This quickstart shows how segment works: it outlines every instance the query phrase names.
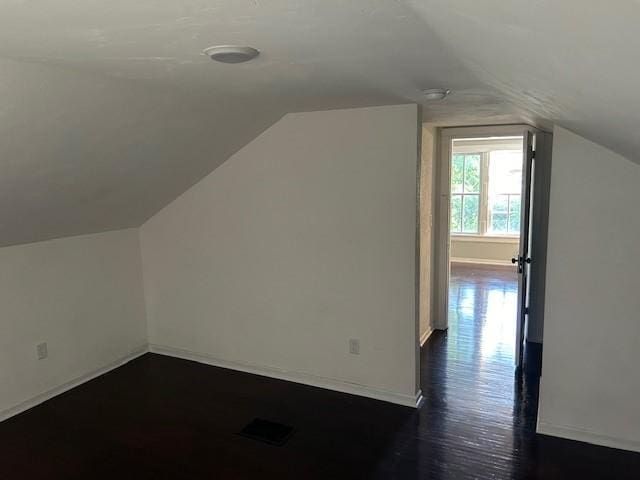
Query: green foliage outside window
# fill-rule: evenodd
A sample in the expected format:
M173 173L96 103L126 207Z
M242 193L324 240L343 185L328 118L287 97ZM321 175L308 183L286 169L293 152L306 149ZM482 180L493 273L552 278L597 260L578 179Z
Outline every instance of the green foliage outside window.
M479 229L479 216L480 198L479 198L481 179L481 154L454 154L452 158L451 171L451 215L450 221L451 227L451 232L458 233L478 233Z
M481 153L457 153L452 155L451 164L451 183L450 228L451 233L466 234L479 234L516 235L520 234L521 208L521 196L519 192L521 183L521 166L519 162L521 151L492 150L485 162ZM486 225L481 228L480 217L486 218ZM486 216L481 214L481 206L486 209ZM483 186L483 174L487 185Z

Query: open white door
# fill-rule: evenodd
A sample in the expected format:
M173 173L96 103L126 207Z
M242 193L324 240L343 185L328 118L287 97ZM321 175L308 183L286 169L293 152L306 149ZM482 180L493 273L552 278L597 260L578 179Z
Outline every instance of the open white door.
M529 286L531 257L531 230L533 189L532 185L533 177L534 148L535 136L533 132L527 130L523 137L523 160L522 183L521 218L521 231L518 257L512 258L512 263L517 264L518 278L518 293L515 356L516 367L521 368L523 361L523 353L525 338L525 333Z

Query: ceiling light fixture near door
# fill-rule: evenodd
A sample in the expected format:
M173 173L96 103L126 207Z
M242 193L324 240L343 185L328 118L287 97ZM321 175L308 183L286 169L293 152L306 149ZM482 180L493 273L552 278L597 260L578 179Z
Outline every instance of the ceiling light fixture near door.
M437 88L433 89L428 89L423 91L423 94L426 100L433 101L442 100L448 96L452 92L448 89Z
M219 46L213 46L206 49L202 52L215 61L225 63L234 64L246 62L258 56L260 52L256 49L249 46L227 45L223 45Z

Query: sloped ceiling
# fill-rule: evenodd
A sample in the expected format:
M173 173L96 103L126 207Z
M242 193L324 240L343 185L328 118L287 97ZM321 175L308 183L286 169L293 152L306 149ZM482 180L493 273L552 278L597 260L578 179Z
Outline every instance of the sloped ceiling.
M548 127L557 122L636 161L640 140L634 130L640 119L636 86L640 81L640 68L635 60L639 44L635 27L640 19L639 1L619 0L614 4L590 0L508 0L312 0L0 0L0 246L139 225L287 112L421 101L421 89L444 86L455 92L443 102L425 105L425 120L440 125L526 121ZM240 65L215 64L200 53L206 46L230 43L251 44L263 52L255 61Z
M640 0L618 0L611 2L592 0L413 0L411 4L428 29L442 41L480 84L499 92L499 97L514 106L533 122L561 125L602 144L640 164L640 138L636 132L640 121L640 65L638 61L640 54Z

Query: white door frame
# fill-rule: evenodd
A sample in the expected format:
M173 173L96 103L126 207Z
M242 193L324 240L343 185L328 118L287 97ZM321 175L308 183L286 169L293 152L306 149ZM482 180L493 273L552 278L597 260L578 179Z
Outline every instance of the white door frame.
M444 128L440 130L438 154L438 160L435 165L436 185L435 205L434 209L436 230L435 235L435 262L433 302L432 316L434 328L440 330L446 330L448 326L448 311L450 248L449 216L450 212L450 165L452 141L457 138L479 138L513 136L523 136L527 132L539 133L538 129L526 124L506 125Z

